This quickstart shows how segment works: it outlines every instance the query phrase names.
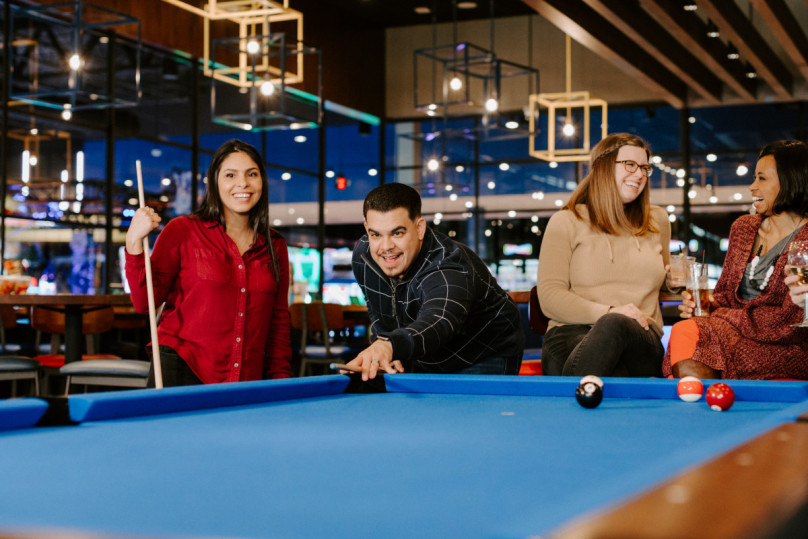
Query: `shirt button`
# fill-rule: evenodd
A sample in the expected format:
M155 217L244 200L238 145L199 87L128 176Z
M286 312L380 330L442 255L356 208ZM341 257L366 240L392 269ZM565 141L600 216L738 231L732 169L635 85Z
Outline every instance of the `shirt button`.
M242 265L238 265L238 269L242 269L244 267Z
M240 342L241 341L240 337L237 337L236 340L236 342Z
M240 311L238 314L239 317L242 317L243 315L242 311L241 313Z
M234 363L234 367L238 367L240 365L238 363Z
M241 288L241 292L244 293L246 291L245 288Z

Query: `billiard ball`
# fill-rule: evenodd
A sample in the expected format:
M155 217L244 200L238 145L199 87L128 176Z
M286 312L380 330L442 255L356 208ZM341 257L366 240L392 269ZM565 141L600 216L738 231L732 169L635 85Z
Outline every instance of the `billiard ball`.
M707 389L706 396L706 400L711 409L717 411L726 411L732 406L735 400L734 392L729 385L722 383L717 383L712 385Z
M602 388L593 382L586 382L578 386L576 390L576 399L579 404L585 408L595 408L602 402L603 392Z
M579 384L584 384L588 382L592 382L599 386L602 389L604 386L602 379L595 375L586 375L580 379Z
M696 376L685 376L678 381L677 388L677 392L681 400L688 402L696 402L701 398L703 391L703 384Z

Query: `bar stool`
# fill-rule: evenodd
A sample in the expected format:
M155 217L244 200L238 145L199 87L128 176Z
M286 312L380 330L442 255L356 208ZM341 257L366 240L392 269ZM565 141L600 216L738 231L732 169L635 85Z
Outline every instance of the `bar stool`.
M358 351L350 346L333 344L330 334L331 331L338 332L346 328L343 316L343 310L340 304L317 302L309 303L295 303L289 306L291 327L301 332L300 348L301 364L299 373L301 377L310 373L312 365L327 365L337 360L353 359Z
M147 361L120 359L91 359L89 360L70 363L60 368L60 373L66 377L65 396L70 394L71 385L83 384L86 393L88 386L97 386L127 388L146 388L151 363Z
M34 389L33 396L39 396L39 379L40 363L33 359L22 356L0 356L0 380L9 380L12 382L11 389L11 396L15 398L17 391L17 380L32 380Z
M97 359L110 359L121 360L119 356L112 354L103 354L95 353L95 342L93 336L109 331L113 326L114 314L113 307L108 306L95 307L86 309L82 317L82 334L87 337L87 354L82 354L82 360ZM61 336L65 335L65 315L63 311L45 306L33 305L30 311L30 319L31 327L37 331L37 345L41 332ZM37 354L33 359L39 362L42 367L41 373L42 377L41 385L45 394L51 394L51 377L60 374L59 370L65 365L65 356L54 349L54 341L52 340L51 354Z

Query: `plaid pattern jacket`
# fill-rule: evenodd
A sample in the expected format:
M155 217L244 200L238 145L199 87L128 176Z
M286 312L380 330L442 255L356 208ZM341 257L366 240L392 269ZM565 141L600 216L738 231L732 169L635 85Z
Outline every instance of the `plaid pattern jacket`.
M371 257L367 236L363 236L354 248L352 264L355 277L365 296L372 325L373 340L379 335L387 336L393 345L394 359L402 361L406 372L451 373L492 357L521 357L525 339L517 306L499 285L485 264L472 250L441 233L427 228L421 251L405 275L394 279L388 278Z

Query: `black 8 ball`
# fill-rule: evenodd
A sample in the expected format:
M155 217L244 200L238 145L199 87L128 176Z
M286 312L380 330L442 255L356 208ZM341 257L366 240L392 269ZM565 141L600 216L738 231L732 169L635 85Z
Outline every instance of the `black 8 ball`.
M603 391L601 387L593 382L584 382L577 387L576 392L576 399L580 405L586 408L595 408L601 403L603 396Z

